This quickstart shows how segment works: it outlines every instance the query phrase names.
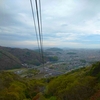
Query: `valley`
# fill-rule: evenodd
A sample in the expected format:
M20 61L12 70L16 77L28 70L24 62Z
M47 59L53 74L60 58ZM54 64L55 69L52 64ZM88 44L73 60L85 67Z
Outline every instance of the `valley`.
M13 48L13 53L12 53L11 48L7 48L7 51L11 53L13 54L20 59L20 58L24 60L21 60L22 65L23 67L16 69L9 70L11 71L21 76L21 77L25 77L29 78L38 79L52 77L57 76L68 73L69 72L73 70L78 69L80 68L89 66L94 63L100 61L100 50L98 49L65 49L55 48L45 49L44 52L45 59L46 59L44 64L45 65L41 64L37 66L34 62L33 64L32 62L36 61L36 54L34 56L33 54L33 59L31 55L34 53L35 49L32 54L32 49L31 52L27 49L25 54L23 51L23 55L24 55L28 52L28 56L24 56L23 58L20 49L17 49ZM39 62L39 55L37 51L36 53L37 53L38 57L37 59ZM31 59L31 63L27 63L28 62L30 61ZM19 55L18 51L19 52L21 53ZM25 64L23 61L25 61L26 60ZM18 53L14 53L15 52L16 52ZM30 54L29 56L29 52ZM40 61L39 63L41 63ZM16 56L17 55L19 56ZM29 60L28 58L29 57Z
M41 58L40 60L39 53L35 50L31 50L25 49L1 47L0 50L0 69L1 67L0 74L0 90L1 88L0 95L0 100L73 100L74 97L74 100L99 100L100 98L99 92L100 90L100 50L98 49L66 49L54 48L46 49L44 50L45 62L43 65L41 62ZM28 62L32 61L31 62L31 63Z

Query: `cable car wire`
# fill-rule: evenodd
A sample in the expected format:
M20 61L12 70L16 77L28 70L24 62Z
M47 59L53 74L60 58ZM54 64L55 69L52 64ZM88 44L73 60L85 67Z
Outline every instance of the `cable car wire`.
M44 60L43 55L43 50L42 37L41 32L42 28L41 30L42 26L40 20L42 18L39 18L39 10L38 12L39 8L38 10L38 4L37 0L35 0L36 8L37 15L38 27L39 36L40 42L41 54L42 62L44 66L44 62L43 58ZM40 4L40 3L39 2L39 4ZM40 9L41 9L41 8L40 7ZM41 11L40 10L40 12L41 12ZM40 14L40 16L41 16L41 15Z
M32 16L34 24L36 35L38 46L39 52L41 55L40 48L40 47L38 35L36 24L34 13L33 5L32 0L30 0L31 9L32 13Z

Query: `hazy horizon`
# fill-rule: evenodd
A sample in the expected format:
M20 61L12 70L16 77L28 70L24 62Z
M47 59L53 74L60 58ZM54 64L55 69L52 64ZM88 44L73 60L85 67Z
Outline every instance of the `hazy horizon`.
M52 49L53 48L65 50L71 50L69 49L76 50L100 50L100 48L76 48L64 47L43 47L43 50ZM15 47L11 46L2 46L0 45L2 47L14 48L23 49L36 50L40 49L37 47L32 47L34 48L30 47L19 47L13 46Z

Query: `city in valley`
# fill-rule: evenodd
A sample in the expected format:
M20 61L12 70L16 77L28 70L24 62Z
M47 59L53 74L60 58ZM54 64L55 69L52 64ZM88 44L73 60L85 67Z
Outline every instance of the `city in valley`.
M26 66L26 68L22 69L13 70L15 73L21 75L22 77L39 78L48 77L57 76L63 74L64 74L71 71L82 67L86 67L89 66L94 63L100 61L100 50L98 49L63 49L55 48L52 48L44 50L44 55L50 57L56 57L57 59L53 61L53 60L45 62L44 65L42 64L38 66L32 65L33 64L29 64L25 63L21 65Z

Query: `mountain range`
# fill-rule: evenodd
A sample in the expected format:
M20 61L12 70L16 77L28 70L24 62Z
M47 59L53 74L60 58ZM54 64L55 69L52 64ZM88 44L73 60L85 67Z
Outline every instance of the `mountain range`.
M0 46L0 63L1 67L0 65L0 70L10 69L19 68L23 67L22 64L37 65L35 66L41 65L43 61L42 62L41 55L38 51L39 50L35 50L23 49L18 48L4 47ZM50 57L44 52L44 63L47 61L57 61L58 59L58 58L54 56ZM57 50L61 50L59 49L54 48L49 50L55 50L53 51Z

